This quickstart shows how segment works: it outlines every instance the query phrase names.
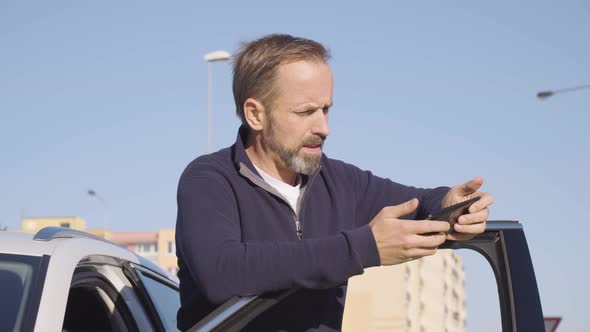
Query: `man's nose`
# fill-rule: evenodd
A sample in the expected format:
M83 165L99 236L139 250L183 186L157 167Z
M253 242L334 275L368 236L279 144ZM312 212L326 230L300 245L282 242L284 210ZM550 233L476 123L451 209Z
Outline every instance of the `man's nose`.
M316 119L314 125L312 129L312 133L319 136L326 137L330 134L329 123L329 117L327 112L318 112L318 114L320 114Z

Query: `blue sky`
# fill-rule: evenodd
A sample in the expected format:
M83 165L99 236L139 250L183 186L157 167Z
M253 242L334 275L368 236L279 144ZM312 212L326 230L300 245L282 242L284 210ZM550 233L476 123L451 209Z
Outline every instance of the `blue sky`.
M565 317L559 331L579 331L590 328L586 302L590 295L586 254L590 220L587 215L590 160L589 156L590 90L559 95L542 102L535 98L536 91L590 83L590 3L582 1L535 1L479 3L465 1L414 3L307 1L292 2L264 1L200 3L116 2L51 1L38 3L8 2L0 3L0 166L0 223L14 229L20 228L20 216L49 216L72 215L84 217L90 227L101 228L101 204L84 193L91 187L105 199L109 212L109 227L115 230L174 228L176 210L175 193L179 175L190 160L206 151L207 67L202 55L217 48L235 52L240 42L278 31L319 40L332 50L335 81L334 107L331 113L331 135L326 144L326 154L402 183L426 187L457 184L481 174L486 182L483 189L495 195L491 219L519 219L524 225L534 262L545 314ZM231 93L231 69L228 63L213 64L213 148L218 149L233 143L238 125ZM483 264L476 268L467 267L468 303L478 302L479 294L495 296L492 284L473 285L490 277ZM467 314L470 330L484 331L486 305Z

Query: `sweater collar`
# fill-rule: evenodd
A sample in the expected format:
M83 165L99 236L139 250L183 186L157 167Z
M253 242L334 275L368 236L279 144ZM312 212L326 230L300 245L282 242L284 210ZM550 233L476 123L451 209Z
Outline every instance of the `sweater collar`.
M243 163L246 167L251 171L258 175L259 175L250 159L246 153L245 148L245 142L247 141L248 129L246 125L241 125L238 131L236 142L233 147L232 156L233 161L235 166L238 171Z

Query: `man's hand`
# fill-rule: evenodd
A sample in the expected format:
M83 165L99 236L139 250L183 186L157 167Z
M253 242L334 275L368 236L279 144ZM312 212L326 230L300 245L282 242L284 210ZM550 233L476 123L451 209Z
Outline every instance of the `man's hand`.
M442 207L447 207L475 197L482 197L470 206L467 213L458 217L452 215L448 222L453 227L452 231L447 234L447 239L459 241L471 239L477 235L484 232L486 227L486 223L489 213L488 207L493 203L494 199L492 195L482 192L477 191L483 183L483 180L480 176L463 184L452 187L445 197L443 198Z
M450 225L446 222L423 220L404 220L399 218L412 212L418 207L418 201L416 198L396 206L390 206L382 209L369 224L375 238L380 258L381 265L393 265L435 254L437 249L445 240L445 233L450 229Z

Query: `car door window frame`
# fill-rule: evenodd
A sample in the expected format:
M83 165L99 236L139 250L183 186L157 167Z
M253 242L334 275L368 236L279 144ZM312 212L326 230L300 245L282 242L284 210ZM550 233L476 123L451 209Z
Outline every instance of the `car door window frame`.
M162 320L161 314L158 310L150 295L150 293L141 278L150 278L167 286L178 292L179 290L178 285L172 281L155 272L150 269L134 263L127 263L124 268L124 272L131 282L136 290L136 292L145 309L148 313L152 325L156 331L163 332L167 331L164 323Z
M94 269L93 264L84 264L78 266L74 271L70 287L70 291L75 288L80 287L96 287L102 291L107 296L114 306L116 313L121 319L127 330L131 332L139 332L139 328L135 318L131 311L128 307L123 295L119 293L114 285L102 274ZM68 314L67 310L64 314L64 322ZM104 305L108 305L105 302Z

